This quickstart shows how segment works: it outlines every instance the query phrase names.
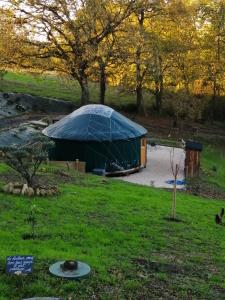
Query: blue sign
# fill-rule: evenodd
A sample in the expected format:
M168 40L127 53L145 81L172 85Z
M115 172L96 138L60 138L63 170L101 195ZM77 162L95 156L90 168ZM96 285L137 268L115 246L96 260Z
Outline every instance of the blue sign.
M32 273L33 267L34 257L32 256L8 256L6 259L6 272L9 274L18 274L16 275Z

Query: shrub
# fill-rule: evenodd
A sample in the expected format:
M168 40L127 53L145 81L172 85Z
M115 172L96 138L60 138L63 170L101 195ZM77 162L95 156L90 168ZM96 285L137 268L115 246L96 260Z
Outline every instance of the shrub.
M35 177L38 170L42 162L44 162L48 157L49 150L54 147L54 143L47 138L40 134L38 134L27 144L19 147L14 145L9 147L2 147L0 150L3 154L2 157L4 162L13 169L21 175L27 182L28 186L33 187L35 183Z

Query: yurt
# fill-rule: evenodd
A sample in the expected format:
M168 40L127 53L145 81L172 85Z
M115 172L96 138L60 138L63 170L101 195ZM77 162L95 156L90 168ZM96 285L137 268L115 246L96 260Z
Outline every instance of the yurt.
M55 146L50 155L50 160L63 161L73 161L77 160L86 162L86 171L91 172L97 169L102 170L107 174L126 172L137 170L142 166L146 166L146 138L147 130L141 126L135 123L111 108L100 104L86 105L76 110L72 113L53 124L43 130L43 134L54 140Z

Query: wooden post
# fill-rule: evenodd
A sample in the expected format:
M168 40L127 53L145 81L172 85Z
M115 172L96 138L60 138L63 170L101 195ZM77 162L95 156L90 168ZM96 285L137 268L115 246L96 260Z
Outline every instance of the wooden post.
M194 177L199 176L200 166L200 152L195 150L186 150L185 168L185 176L188 177Z
M176 199L177 183L177 176L179 171L179 167L177 163L176 165L174 175L174 181L173 194L173 198L172 213L172 218L175 219L176 217Z
M140 152L141 155L140 160L140 164L142 167L146 167L147 163L147 140L146 138L142 138L141 141L141 152L140 150L141 154Z

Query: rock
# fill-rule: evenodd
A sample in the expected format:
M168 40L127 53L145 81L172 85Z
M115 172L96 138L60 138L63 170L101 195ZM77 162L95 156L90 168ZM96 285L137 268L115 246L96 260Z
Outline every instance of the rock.
M12 194L17 195L21 194L21 189L16 188L18 189L14 188L12 192Z
M25 112L26 110L26 109L23 105L19 104L16 105L16 110L20 111L21 112ZM18 101L19 101L19 100L18 99Z
M13 184L14 188L18 188L22 189L23 186L24 185L18 182L17 182Z
M29 121L30 124L34 125L39 128L44 128L48 126L48 123L41 121Z
M108 183L108 180L104 178L103 178L101 182L101 183L106 184L104 183Z
M58 192L53 189L51 189L52 195L56 195L57 193Z
M50 191L52 196L55 195L56 195L56 193L55 189L51 188Z
M50 189L47 189L46 192L47 197L48 196L52 196L52 193Z
M9 185L8 192L10 193L14 192L13 191L14 186L13 183L9 183Z
M8 184L7 184L3 186L2 191L6 193L8 192L9 186Z
M9 94L8 93L4 93L2 94L3 98L8 99L9 98Z
M65 177L69 177L71 176L67 173L63 171L59 171L61 172L57 172L60 176Z
M46 196L46 193L44 189L40 189L40 195L42 196Z
M24 196L27 196L28 194L28 187L24 192Z
M28 185L26 184L24 184L22 188L21 193L23 195L25 195L28 189Z
M34 189L32 187L28 187L27 191L27 195L30 197L32 197L34 194Z
M40 189L38 188L36 188L36 195L39 196L40 196Z
M9 182L11 183L9 183L4 186L3 187L3 191L8 193L12 193L14 187L13 183Z

